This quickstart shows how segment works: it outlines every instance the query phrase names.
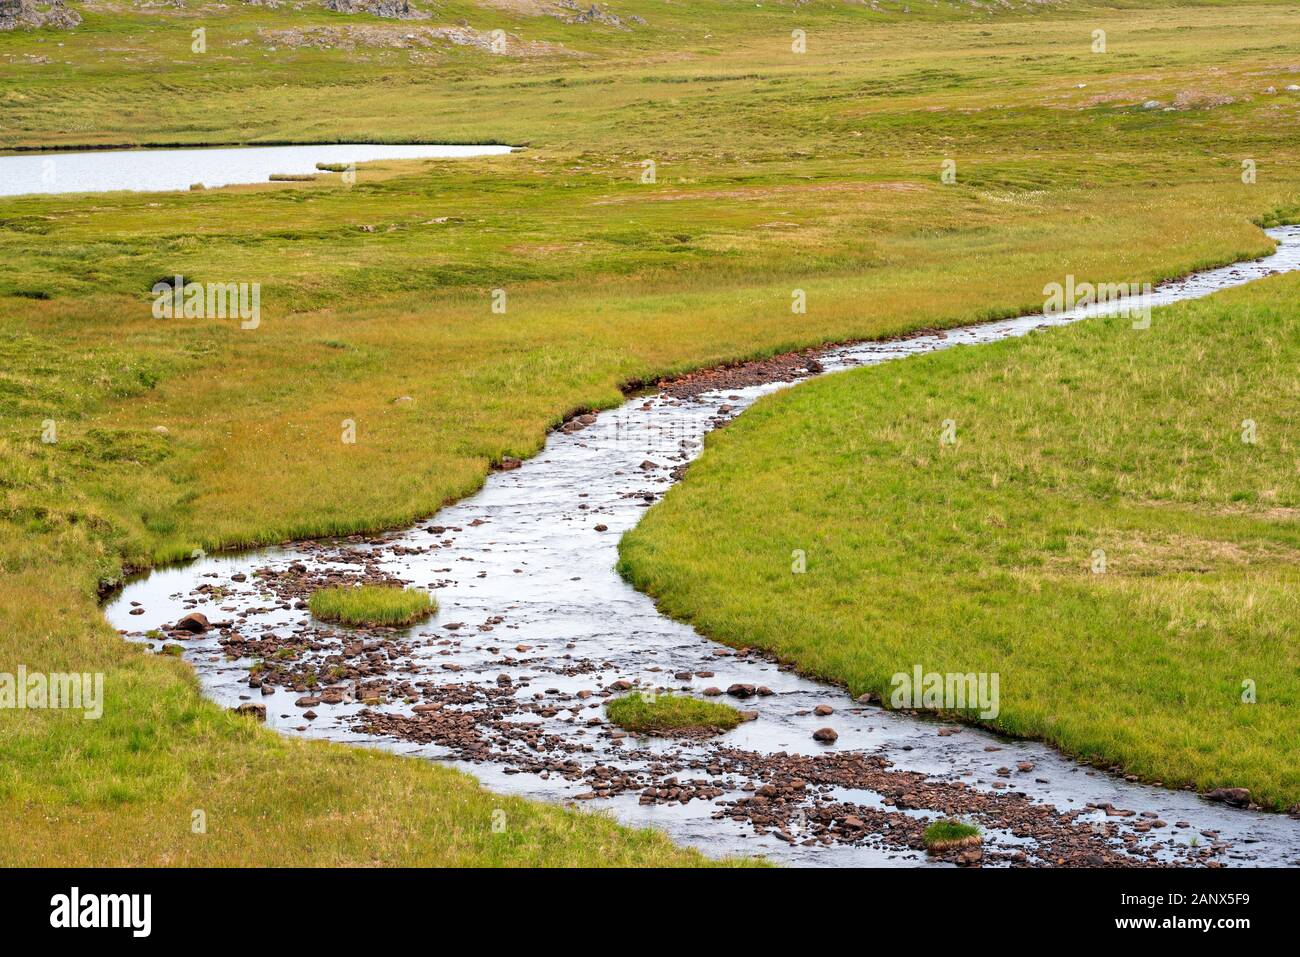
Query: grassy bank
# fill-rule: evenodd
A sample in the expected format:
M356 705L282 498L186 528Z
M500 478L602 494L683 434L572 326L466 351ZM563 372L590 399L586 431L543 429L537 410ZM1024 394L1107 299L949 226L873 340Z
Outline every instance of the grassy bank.
M1154 279L1268 249L1254 222L1296 210L1299 172L1285 4L1108 10L1074 4L992 14L944 4L918 18L843 6L627 3L648 22L629 31L452 2L427 24L503 28L550 46L503 57L449 42L418 48L294 46L272 31L356 27L403 33L422 26L285 8L94 10L77 31L0 34L0 147L368 139L525 142L527 151L488 160L387 162L364 166L351 189L339 177L188 193L0 198L0 670L104 670L110 706L100 722L32 712L0 712L0 861L135 863L695 862L656 839L550 809L518 810L522 830L504 843L487 831L497 800L462 777L412 762L281 740L204 704L183 664L144 656L105 627L95 593L133 567L227 547L402 524L476 488L495 460L532 453L567 410L616 404L622 382L826 340L878 336L1012 312L1040 301L1045 281ZM261 283L261 324L152 317L150 286L178 272L193 281ZM189 831L193 809L216 810L203 843ZM191 30L208 28L208 53L190 54ZM1107 29L1109 53L1090 53L1095 28ZM791 53L793 28L808 30L808 52ZM1241 182L1242 158L1258 163L1257 182ZM938 178L945 158L956 161L956 183ZM793 290L806 293L807 312L791 313ZM506 312L492 311L493 289L506 290ZM655 159L656 182L643 184L644 159Z
M1299 399L1300 321L1294 308L1300 277L1289 275L1156 313L1151 330L1134 330L1126 320L1095 320L998 344L952 350L826 378L765 400L718 434L681 484L623 542L623 562L632 580L659 598L663 609L726 642L767 648L811 671L889 700L893 673L923 671L1000 674L999 729L1050 741L1073 754L1171 785L1248 786L1256 800L1281 809L1300 802L1300 772L1292 757L1300 729L1300 653L1292 639L1300 622L1300 447L1292 415ZM807 572L792 573L792 552L806 552ZM940 442L948 421L955 423L956 444Z

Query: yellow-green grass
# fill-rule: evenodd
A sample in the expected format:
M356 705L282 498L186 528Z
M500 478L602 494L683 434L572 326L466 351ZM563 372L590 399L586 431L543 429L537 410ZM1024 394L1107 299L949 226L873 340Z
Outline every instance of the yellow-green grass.
M94 596L124 572L194 552L401 525L473 490L502 455L530 455L567 411L617 404L622 383L826 340L878 336L1007 313L1037 304L1045 281L1153 279L1268 250L1256 226L1295 214L1300 188L1295 98L1260 94L1291 82L1290 9L1276 4L1105 10L1089 4L989 13L954 5L876 16L854 5L629 2L619 12L644 14L648 29L589 28L460 2L437 6L440 15L566 44L587 56L493 57L464 46L429 51L294 50L256 31L327 23L409 31L410 25L254 6L87 13L78 31L0 34L0 148L89 144L381 140L527 142L527 151L491 160L369 163L349 191L339 177L194 192L0 198L0 670L103 670L114 710L95 723L32 712L0 712L0 861L105 863L418 863L695 863L663 841L552 809L531 809L517 853L452 827L477 828L501 802L462 777L397 758L292 742L226 719L178 662L141 654L104 625ZM152 319L148 288L178 271L191 280L262 283L262 324L254 331L223 321ZM220 809L203 841L193 840L187 822L192 808ZM1138 103L1182 95L1185 109L1142 112ZM209 54L188 53L196 25L208 28ZM808 53L790 54L793 27L808 28ZM1109 54L1089 52L1094 28L1108 30ZM958 183L939 183L941 161L957 159ZM491 312L492 289L508 290L508 312ZM1244 157L1257 160L1258 182L1240 182ZM808 293L808 313L790 313L794 288ZM653 157L659 181L641 184L642 160Z
M425 618L436 611L437 603L428 593L415 589L378 585L331 586L315 590L309 598L309 609L316 618L356 626L405 626Z
M490 793L467 776L427 762L400 759L367 750L282 739L246 718L225 714L201 700L185 665L140 655L115 666L106 682L107 708L100 722L51 715L41 724L41 740L7 738L0 780L6 791L6 845L0 857L6 865L61 865L275 866L294 861L320 866L661 866L705 863L698 853L676 849L657 831L624 829L602 813L582 813ZM14 763L38 761L47 769L43 782L24 781L21 792L12 792L21 779ZM493 814L505 812L505 831L493 828Z
M609 720L620 727L640 734L669 734L693 731L725 731L733 729L742 721L742 713L728 705L682 695L660 694L649 696L635 692L609 701L605 706Z
M811 672L891 701L892 675L914 671L999 674L1000 712L991 724L1010 733L1044 739L1083 758L1176 786L1245 786L1263 804L1283 809L1300 801L1300 769L1293 757L1300 726L1300 443L1293 414L1300 405L1300 277L1290 274L1157 312L1150 330L1135 330L1127 319L1093 320L1011 341L951 350L825 378L764 400L711 440L684 480L622 542L622 567L666 611L725 643L763 647ZM955 424L956 444L942 444L945 423ZM795 550L806 555L806 573L794 573Z
M923 834L923 841L927 849L936 854L952 848L964 846L977 842L981 831L978 827L966 823L950 820L941 820L928 825Z

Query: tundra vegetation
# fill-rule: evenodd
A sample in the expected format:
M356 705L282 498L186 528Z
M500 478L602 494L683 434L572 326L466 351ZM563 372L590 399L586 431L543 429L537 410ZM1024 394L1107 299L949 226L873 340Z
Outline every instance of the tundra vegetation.
M930 824L923 833L923 842L930 853L939 853L959 847L969 846L980 842L980 831L978 827L962 822L944 819Z
M1254 800L1281 810L1300 802L1300 776L1291 745L1300 735L1300 521L1300 442L1293 416L1300 403L1299 276L1290 272L1202 300L1153 311L1151 329L1135 329L1129 319L1099 319L988 345L965 347L833 376L763 400L710 440L682 483L623 540L622 567L669 612L724 642L763 648L850 688L891 702L891 678L918 663L936 673L993 673L999 675L999 710L985 723L1013 734L1045 739L1085 760L1174 786L1247 787ZM806 572L791 573L793 550L805 551ZM945 421L956 423L955 442L941 441Z
M358 586L331 586L315 590L309 600L310 611L316 618L357 626L403 626L412 624L436 612L437 602L427 593L417 589L380 585L362 585Z
M1295 8L1279 3L937 4L610 0L618 24L532 3L439 2L418 23L284 5L130 7L70 1L78 26L0 32L0 149L296 142L508 142L527 149L482 161L385 161L312 180L186 192L0 197L0 667L105 672L105 716L95 723L53 712L0 713L0 861L113 864L698 864L700 856L593 816L491 796L468 777L421 762L282 738L205 703L185 663L128 645L102 621L96 599L131 570L220 549L402 525L476 489L494 461L533 453L568 410L616 405L622 384L813 344L939 328L1040 307L1043 286L1071 274L1094 281L1150 282L1269 250L1259 226L1297 215ZM1108 326L823 384L773 401L725 440L739 444L795 402L810 403L804 429L829 432L840 420L814 417L821 400L901 415L882 382L902 381L926 413L941 411L939 376L953 388L964 444L942 457L915 422L895 418L897 435L846 431L841 441L896 447L838 473L815 461L743 523L768 521L815 556L808 576L771 587L793 603L754 630L777 647L790 620L835 622L840 647L859 646L901 607L934 613L907 656L936 667L953 606L994 636L999 613L1010 623L1004 646L1057 626L1050 604L1007 603L1012 578L1079 608L1101 587L1131 598L1094 603L1115 630L1069 628L1017 690L1003 680L1004 719L1060 743L1107 699L1113 719L1077 736L1073 746L1178 781L1214 766L1278 801L1296 790L1269 752L1284 738L1287 651L1250 617L1293 609L1295 589L1262 556L1285 554L1295 475L1277 413L1295 386L1281 371L1283 279L1179 313L1180 333L1100 341ZM727 516L753 486L718 443L630 552L635 575L688 615L707 589L753 585L755 553L728 569L734 535L719 534L712 562L682 552L682 509L708 489ZM847 541L863 527L863 511L836 525L868 486L934 522L890 529L934 537L876 590L819 591L817 546ZM151 316L149 289L175 274L197 282L261 284L261 323ZM1086 407L1118 408L1134 378L1151 402L1128 401L1123 422L1087 421L1108 456L1071 477L1080 438L1025 413L1019 424L1045 441L999 434L990 410L1018 399L1074 422ZM973 546L971 526L1022 528L1035 502L1001 492L981 509L970 481L1045 482L1051 461L1072 495L1055 539L1031 530ZM1246 413L1263 422L1256 474L1204 452L1211 433L1194 408L1235 416L1246 384L1281 389ZM1166 700L1206 695L1204 659L1218 682L1258 679L1261 706L1220 722L1201 699L1170 709L1162 736L1134 682ZM1160 573L1058 587L1099 528ZM1164 573L1184 538L1213 543L1227 535L1244 557L1230 568L1214 544L1189 550L1212 571ZM1075 668L1081 646L1095 659L1129 663L1109 694L1089 683L1116 673ZM780 525L785 496L802 496L817 531ZM914 505L903 480L961 506L954 514ZM726 639L739 619L728 602L700 620ZM1143 601L1180 610L1163 633L1157 615L1122 617ZM927 464L889 472L890 455L912 442ZM1196 474L1162 497L1183 451ZM877 671L844 666L838 676L865 687ZM836 677L838 664L806 653L804 667ZM1108 398L1089 376L1101 368L1118 391ZM795 446L777 450L765 467L787 467ZM1179 422L1195 433L1170 453ZM820 434L808 453L836 449Z
M688 696L663 693L652 696L634 692L607 702L606 711L610 721L622 728L639 733L668 735L700 731L704 732L732 730L744 719L739 710L719 702L714 702Z

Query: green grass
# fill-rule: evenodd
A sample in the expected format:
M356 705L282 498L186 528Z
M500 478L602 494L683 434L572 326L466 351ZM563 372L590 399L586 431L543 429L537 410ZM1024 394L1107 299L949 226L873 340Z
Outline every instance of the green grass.
M316 618L356 626L405 626L427 617L437 610L437 602L424 591L393 586L363 585L359 586L333 586L315 590L309 600L310 611Z
M1042 285L1071 271L1082 280L1154 280L1269 249L1258 227L1300 210L1299 101L1281 91L1294 77L1289 4L1073 3L986 9L962 3L819 4L620 0L616 10L648 21L627 31L451 0L418 25L343 16L307 6L90 10L78 30L0 33L0 149L82 145L382 141L510 142L528 149L488 160L365 163L350 190L340 177L189 192L0 198L0 670L104 670L116 711L98 722L64 723L58 714L0 713L0 861L115 864L510 863L699 863L699 856L590 816L511 802L522 829L503 841L484 829L500 800L445 768L316 744L291 745L206 703L184 664L128 646L102 622L95 596L130 570L207 551L402 525L478 488L494 461L531 454L568 411L617 405L623 383L824 341L881 336L1015 312L1040 302ZM470 46L298 48L260 30L368 28L399 33L458 21L560 46L497 58ZM148 288L178 271L191 281L261 282L262 324L253 332L219 321L152 319ZM220 822L199 842L188 829L194 807ZM1091 30L1107 29L1110 53L1089 52ZM208 29L208 53L188 52L198 25ZM791 53L793 28L807 29L808 53ZM1258 183L1239 181L1244 157L1258 162ZM792 289L808 293L807 314L790 313ZM957 184L938 181L946 157L957 160ZM1171 112L1140 110L1151 98L1184 104ZM506 314L490 311L494 288L509 291ZM657 160L657 183L640 183L643 159ZM1219 748L1190 737L1173 751ZM355 424L355 443L339 441L345 419Z
M1281 809L1300 802L1300 770L1293 758L1300 723L1300 442L1293 416L1300 403L1299 276L1289 274L1155 313L1151 330L1134 330L1126 319L1096 320L990 345L955 349L825 378L763 400L711 440L684 480L622 541L622 568L668 612L733 645L761 646L815 674L890 700L891 676L920 664L925 671L1000 674L1000 712L992 724L1012 734L1042 738L1082 758L1176 786L1245 786L1259 802ZM939 441L946 419L957 423L955 446ZM807 572L792 574L793 551L805 551ZM1244 420L1255 421L1255 443L1243 442Z
M923 840L927 849L934 852L940 852L956 846L960 846L969 839L979 837L980 829L973 825L951 820L940 820L928 825L923 834Z
M624 729L641 734L669 734L690 731L731 730L742 722L741 712L725 704L680 695L662 694L648 697L637 692L608 701L606 711L610 721Z

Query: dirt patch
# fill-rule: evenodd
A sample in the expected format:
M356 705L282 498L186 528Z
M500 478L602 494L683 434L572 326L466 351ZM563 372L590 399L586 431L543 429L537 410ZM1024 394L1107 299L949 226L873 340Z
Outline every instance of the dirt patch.
M792 382L819 374L824 370L819 357L851 343L840 342L826 344L755 360L722 364L671 378L663 378L653 383L655 388L673 398L680 399L693 397L709 391L741 388L777 382ZM870 340L879 343L893 342L930 336L946 338L948 331L927 327L899 336L891 336ZM624 387L625 394L634 394L653 384L644 381L631 383Z
M1146 577L1180 574L1208 574L1230 567L1254 565L1300 564L1300 551L1279 542L1252 540L1238 542L1170 532L1156 533L1116 532L1104 536L1072 540L1072 555L1051 557L1044 568L1048 574L1070 577L1095 574L1094 566L1101 559L1093 553L1098 541L1104 541L1105 572L1110 577Z
M496 9L525 16L532 16L553 15L556 9L556 4L547 0L478 0L478 6Z
M725 364L687 374L677 378L662 380L655 384L663 392L675 398L688 398L708 391L734 389L775 382L789 382L820 373L823 369L816 356L825 351L821 347L740 363Z
M806 195L814 193L911 192L923 192L928 188L921 184L902 181L873 183L847 183L769 186L740 188L736 189L662 192L654 191L596 201L593 205L609 205L637 201L667 202L689 200L761 200L792 195Z
M1183 110L1196 108L1207 109L1234 104L1237 100L1233 96L1203 92L1204 91L1186 90L1178 93L1173 100L1173 105L1175 109Z
M525 42L514 36L507 35L503 45L494 46L493 34L468 27L427 27L357 25L258 30L259 37L269 46L296 48L335 49L349 51L360 48L425 49L448 45L472 47L486 53L510 57L539 57L555 55L577 56L581 55L568 50L563 45L541 41Z

